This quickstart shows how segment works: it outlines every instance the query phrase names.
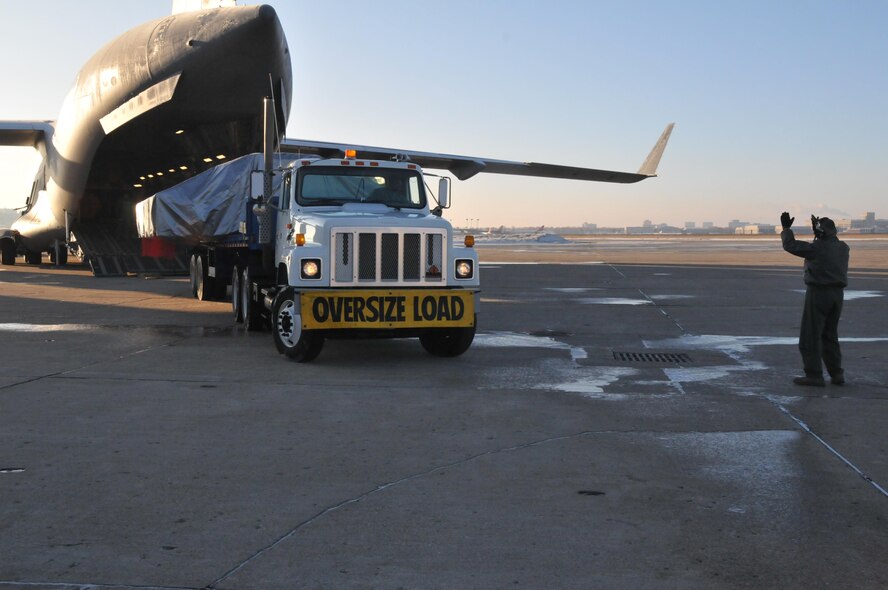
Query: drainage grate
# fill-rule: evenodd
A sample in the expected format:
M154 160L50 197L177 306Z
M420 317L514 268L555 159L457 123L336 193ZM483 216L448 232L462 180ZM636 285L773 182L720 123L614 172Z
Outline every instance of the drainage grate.
M615 360L627 362L669 363L679 364L682 363L689 363L693 362L688 354L684 353L641 352L620 352L614 351L613 354Z

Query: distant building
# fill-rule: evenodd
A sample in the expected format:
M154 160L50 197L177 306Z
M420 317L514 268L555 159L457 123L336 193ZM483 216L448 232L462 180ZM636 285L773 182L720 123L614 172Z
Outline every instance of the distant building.
M702 228L705 229L711 229L715 227L714 222L710 221L706 221L702 222Z
M774 234L776 234L776 226L772 224L748 224L735 228L735 233L745 235Z
M861 219L842 219L836 220L837 229L841 232L846 233L859 233L863 234L874 233L888 233L888 220L881 219L877 219L875 212L865 212Z
M661 224L655 225L647 221L645 223L650 223L650 225L644 225L640 227L636 226L629 226L625 227L623 233L630 235L641 235L664 234L679 234L684 233L682 229L677 227Z
M684 224L685 229L695 229L696 227L696 223L692 221L686 221Z

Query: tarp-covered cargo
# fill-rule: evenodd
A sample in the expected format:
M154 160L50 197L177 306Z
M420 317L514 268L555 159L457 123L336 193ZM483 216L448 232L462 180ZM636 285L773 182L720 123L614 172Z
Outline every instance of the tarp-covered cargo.
M135 213L139 238L169 238L187 241L192 243L216 241L240 232L241 222L246 221L251 188L251 172L263 169L263 157L262 153L255 153L224 163L160 192L136 204ZM275 154L274 165L279 168L285 167L299 157L292 154ZM278 197L281 192L282 174L275 174L273 182L272 196Z

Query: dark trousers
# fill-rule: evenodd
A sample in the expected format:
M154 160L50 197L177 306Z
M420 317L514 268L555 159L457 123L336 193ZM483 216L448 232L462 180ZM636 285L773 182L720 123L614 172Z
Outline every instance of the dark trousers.
M805 375L812 377L822 377L821 358L830 376L841 376L843 373L838 335L838 325L843 305L844 293L843 288L808 285L806 295L800 331L799 348L803 360Z

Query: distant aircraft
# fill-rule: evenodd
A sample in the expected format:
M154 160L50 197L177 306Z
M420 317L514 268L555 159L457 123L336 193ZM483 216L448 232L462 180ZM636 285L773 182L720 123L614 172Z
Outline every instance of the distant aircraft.
M275 98L278 147L283 151L330 156L342 155L345 149L358 149L365 158L406 158L426 168L446 169L462 181L482 172L623 183L632 183L654 176L673 126L669 124L638 173L629 173L305 140L283 139L291 104L292 75L290 53L280 21L271 5L239 7L231 0L175 0L172 15L137 26L106 44L82 67L56 121L0 121L0 145L36 147L43 157L22 215L9 230L0 230L2 265L14 264L17 252L24 253L26 263L39 264L45 251L58 266L67 262L67 240L72 230L88 255L117 257L114 265L92 265L97 274L121 274L132 267L137 243L133 220L132 204L224 161L262 150L263 97Z

